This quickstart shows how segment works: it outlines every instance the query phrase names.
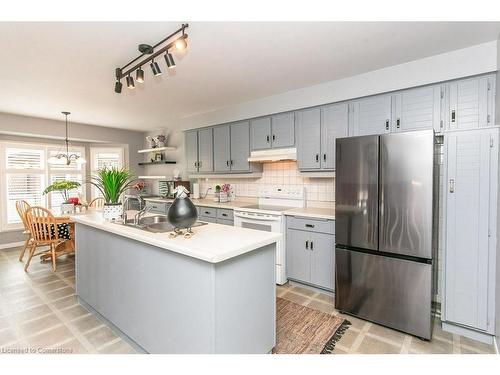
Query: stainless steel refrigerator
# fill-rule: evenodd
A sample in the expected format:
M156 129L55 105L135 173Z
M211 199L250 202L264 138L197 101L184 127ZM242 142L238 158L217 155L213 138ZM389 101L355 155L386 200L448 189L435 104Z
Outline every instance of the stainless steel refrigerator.
M337 309L359 317L427 339L431 338L432 327L431 310L433 227L433 188L434 132L431 130L382 135L341 138L336 140L336 244L335 301Z

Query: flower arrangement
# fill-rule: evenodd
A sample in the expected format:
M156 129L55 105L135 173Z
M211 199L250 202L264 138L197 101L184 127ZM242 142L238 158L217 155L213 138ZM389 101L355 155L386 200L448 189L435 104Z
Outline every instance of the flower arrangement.
M229 193L231 188L230 184L223 184L221 188L221 190L222 192L227 194Z
M136 184L132 185L132 189L134 189L140 191L141 191L147 186L145 182L143 181L138 181Z

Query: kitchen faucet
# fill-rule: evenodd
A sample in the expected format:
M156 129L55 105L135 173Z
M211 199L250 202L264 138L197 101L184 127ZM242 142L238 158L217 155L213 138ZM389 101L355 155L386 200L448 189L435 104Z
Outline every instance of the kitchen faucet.
M210 187L209 187L206 191L204 195L203 197L202 195L202 199L206 199L207 196L209 191L213 189Z
M128 202L130 199L134 199L138 201L140 210L135 214L134 219L134 225L138 225L139 221L144 214L150 210L150 208L146 207L144 201L144 199L138 195L126 195L124 196L123 205L124 208L122 216L124 225L125 224L127 224L127 212L126 207L127 209ZM144 209L143 207L144 204Z

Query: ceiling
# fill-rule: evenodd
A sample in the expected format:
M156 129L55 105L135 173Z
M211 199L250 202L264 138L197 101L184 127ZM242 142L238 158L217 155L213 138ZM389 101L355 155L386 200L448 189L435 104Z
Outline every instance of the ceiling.
M122 94L114 94L114 70L138 55L137 48L138 43L155 44L179 27L181 23L166 22L46 23L21 23L5 22L0 24L1 65L0 74L0 111L46 118L63 119L60 110L72 111L71 121L145 131L167 126L175 126L180 119L255 99L357 74L497 39L500 32L500 23L446 23L442 22L420 23L413 22L399 23L310 22L255 23L192 22L187 30L189 47L183 54L174 52L177 67L167 73L163 58L158 61L164 73L161 77L153 77L149 68L145 68L146 82L129 91L124 84Z

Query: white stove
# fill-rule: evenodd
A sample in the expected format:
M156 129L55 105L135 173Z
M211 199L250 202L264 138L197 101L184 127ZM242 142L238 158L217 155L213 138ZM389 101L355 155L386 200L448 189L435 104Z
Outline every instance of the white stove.
M285 221L282 214L283 212L292 208L305 207L304 192L304 188L301 186L283 187L285 186L267 186L259 188L259 199L257 205L251 205L235 209L234 212L234 225L240 227L271 232L282 233L282 238L277 242L276 261L276 284L283 284L287 281L285 267L286 263L285 244Z

